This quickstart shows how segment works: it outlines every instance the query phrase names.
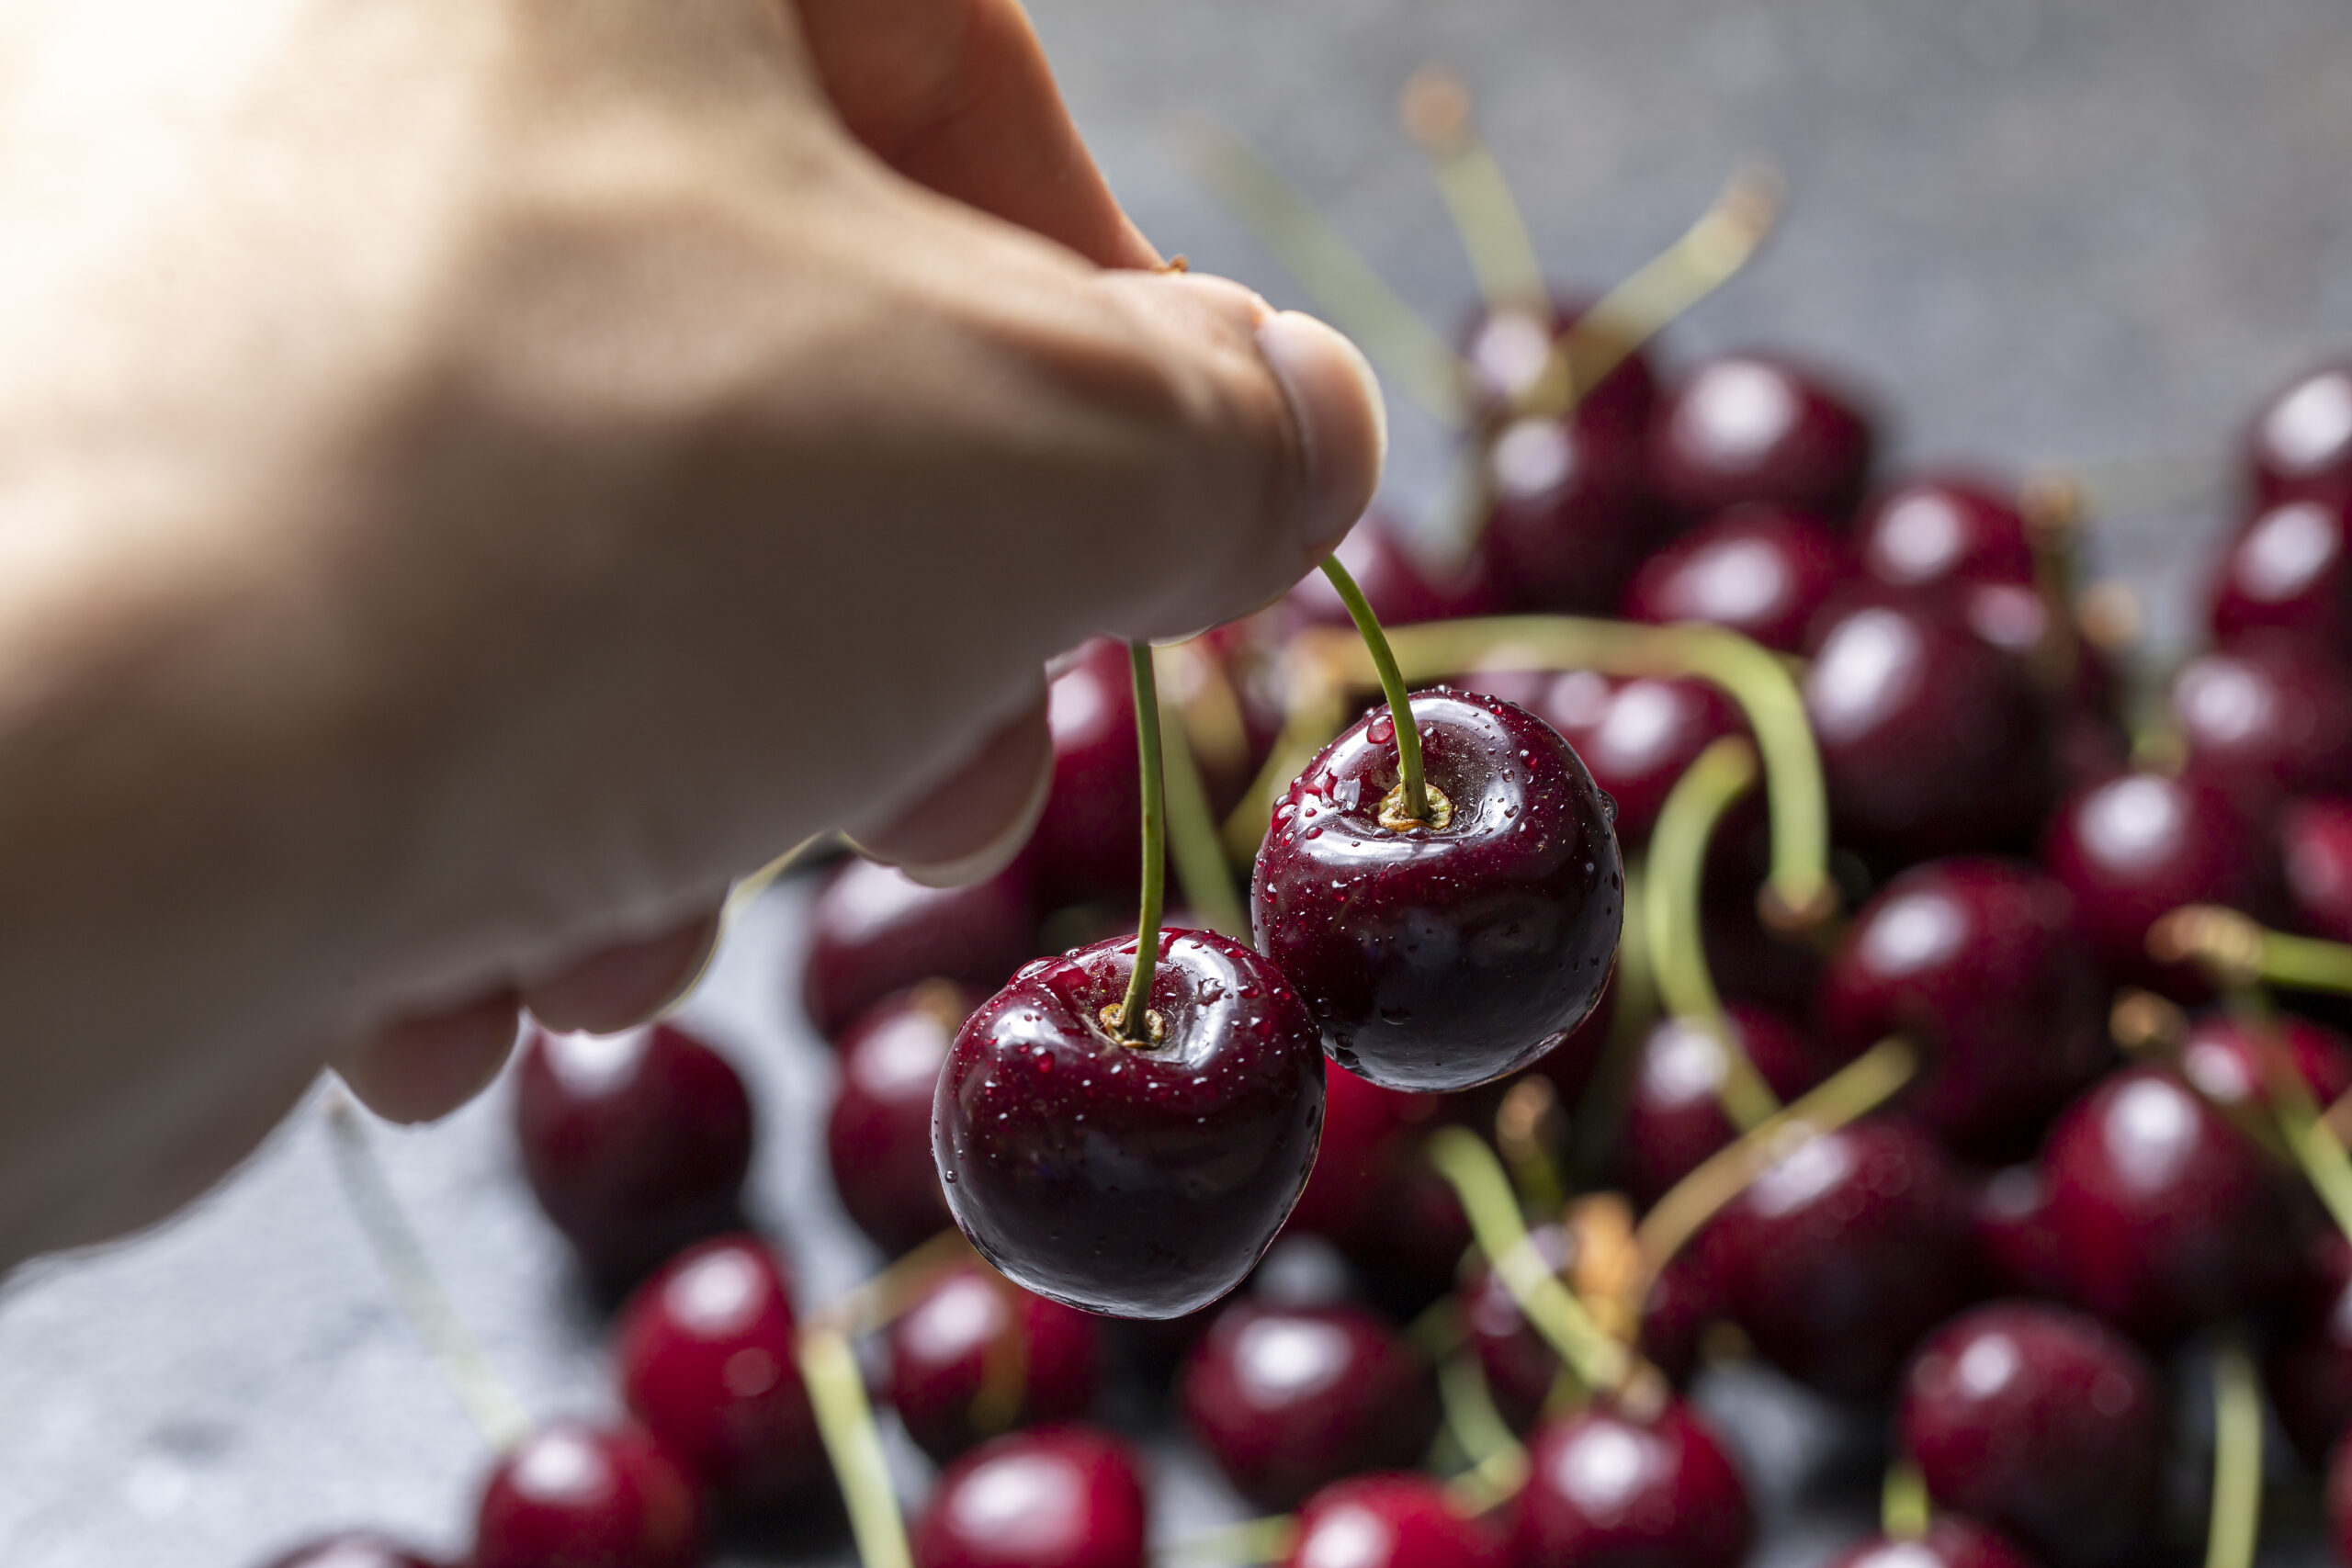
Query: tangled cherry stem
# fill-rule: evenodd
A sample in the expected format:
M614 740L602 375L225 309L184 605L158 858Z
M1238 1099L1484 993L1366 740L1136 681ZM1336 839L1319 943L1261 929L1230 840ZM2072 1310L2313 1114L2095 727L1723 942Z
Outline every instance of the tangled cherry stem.
M842 1490L862 1568L912 1568L912 1555L864 1380L848 1337L828 1324L804 1329L797 1340L797 1355L821 1438Z
M2215 1441L2212 1496L2205 1568L2252 1568L2259 1529L2262 1458L2262 1398L2256 1368L2241 1330L2233 1328L2215 1348L2212 1371L2215 1411Z
M1653 834L1645 869L1645 913L1648 951L1655 955L1656 986L1667 1012L1705 1030L1715 1041L1724 1067L1716 1092L1727 1118L1743 1132L1752 1130L1781 1108L1731 1028L1707 965L1701 919L1702 888L1709 843L1723 816L1758 779L1756 750L1743 736L1727 736L1712 742L1677 781L1663 803Z
M1419 734L1412 715L1408 689L1388 639L1356 582L1335 557L1326 557L1321 568L1346 606L1375 671L1390 711L1399 763L1399 816L1410 823L1428 824L1435 817L1424 775Z
M1416 72L1408 81L1399 100L1400 120L1425 153L1488 309L1549 312L1542 265L1521 210L1499 165L1472 127L1470 93L1458 75L1430 65Z
M1139 755L1142 812L1142 892L1137 923L1136 956L1116 1025L1121 1038L1131 1044L1149 1044L1155 1037L1148 1001L1158 962L1165 886L1165 837L1161 726L1152 654L1148 643L1136 641L1129 644Z
M1892 1540L1915 1540L1925 1537L1932 1522L1932 1504L1923 1474L1916 1463L1907 1459L1899 1459L1890 1465L1883 1482L1881 1504L1881 1532Z

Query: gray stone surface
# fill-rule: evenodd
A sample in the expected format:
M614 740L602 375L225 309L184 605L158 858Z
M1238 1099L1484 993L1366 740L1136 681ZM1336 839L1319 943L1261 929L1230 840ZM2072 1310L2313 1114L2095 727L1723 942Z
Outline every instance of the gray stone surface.
M1899 454L2028 462L2219 452L2264 389L2352 336L2352 27L2335 0L1816 0L1575 3L1571 0L1038 0L1038 25L1115 183L1159 241L1295 304L1303 296L1184 171L1184 132L1204 124L1238 134L1289 172L1419 308L1444 321L1468 307L1471 285L1436 197L1391 116L1396 89L1417 64L1449 62L1481 92L1483 121L1560 278L1605 284L1673 237L1746 152L1776 155L1794 194L1789 222L1752 271L1676 328L1668 358L1744 343L1789 347L1848 371L1889 404ZM0 1561L10 1568L244 1568L303 1529L372 1521L456 1552L487 1450L399 1318L338 1195L313 1104L219 1192L172 1227L99 1255L34 1265L0 1287ZM373 1137L459 1307L530 1408L550 1414L610 1408L597 1335L511 1167L503 1090L439 1128ZM757 906L690 1011L754 1078L765 1123L755 1201L798 1257L810 1300L840 1292L873 1261L831 1208L812 1130L830 1069L789 998L801 894L788 888ZM1859 1516L1823 1490L1853 1434L1757 1373L1709 1387L1773 1500L1769 1568L1820 1563ZM2206 505L2104 529L2098 558L2148 589L2160 630L2178 635L2199 545L2221 518ZM1161 1528L1175 1532L1233 1517L1234 1506L1180 1446L1161 1442ZM1401 413L1393 500L1407 513L1429 506L1444 457L1441 433Z

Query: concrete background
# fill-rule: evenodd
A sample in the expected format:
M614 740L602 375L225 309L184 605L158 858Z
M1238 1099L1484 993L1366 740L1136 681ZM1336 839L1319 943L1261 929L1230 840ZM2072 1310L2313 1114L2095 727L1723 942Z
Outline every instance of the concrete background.
M1479 91L1481 121L1560 280L1603 286L1678 234L1743 153L1770 152L1789 175L1790 217L1753 269L1674 329L1667 359L1746 344L1799 350L1877 390L1899 456L1969 456L2004 464L2224 452L2258 396L2352 338L2352 24L2335 0L2086 0L1453 1L1442 6L1389 0L1038 0L1036 20L1114 183L1158 241L1294 304L1305 298L1185 172L1183 136L1203 124L1239 136L1289 173L1419 309L1448 323L1471 303L1470 277L1418 156L1393 124L1396 90L1417 65L1449 62ZM221 1190L172 1227L100 1255L29 1266L0 1289L0 1562L11 1568L247 1568L303 1530L372 1522L455 1553L487 1451L397 1315L337 1194L314 1104ZM596 1333L512 1168L503 1090L439 1128L373 1138L460 1309L528 1406L546 1415L611 1407ZM832 1210L811 1127L830 1086L791 995L802 893L783 889L742 924L690 1012L754 1079L765 1123L754 1202L788 1239L812 1301L839 1292L872 1262ZM1820 1414L1752 1377L1708 1391L1741 1430L1780 1524L1763 1562L1820 1563L1856 1516L1815 1499ZM2161 639L2178 640L2203 543L2223 519L2218 501L2105 527L2096 556L2144 588ZM1160 1528L1172 1534L1232 1516L1232 1505L1178 1447L1161 1445ZM1429 506L1445 457L1442 434L1400 410L1393 501L1408 513ZM812 1539L787 1556L839 1562L840 1545Z

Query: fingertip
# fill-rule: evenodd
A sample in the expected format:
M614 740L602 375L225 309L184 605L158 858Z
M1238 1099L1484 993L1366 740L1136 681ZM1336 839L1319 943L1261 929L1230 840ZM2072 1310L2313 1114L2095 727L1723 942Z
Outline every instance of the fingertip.
M716 946L722 913L713 908L689 922L648 938L607 945L548 978L524 986L521 998L537 1022L553 1032L617 1032L649 1021L671 1006L699 979Z
M1256 327L1259 348L1283 393L1297 428L1306 470L1300 533L1309 551L1319 558L1349 532L1372 501L1385 468L1388 442L1386 410L1378 379L1368 360L1351 340L1317 318L1295 310L1270 314Z
M339 1073L355 1096L379 1117L399 1123L423 1122L449 1114L474 1098L496 1077L519 1034L521 1002L515 992L507 988L451 1010L399 1019L351 1050L335 1064Z
M1053 742L1043 693L987 739L974 756L940 784L874 830L855 832L853 842L867 857L897 866L907 877L926 886L948 887L984 880L1009 866L1026 845L1045 810L1053 780Z

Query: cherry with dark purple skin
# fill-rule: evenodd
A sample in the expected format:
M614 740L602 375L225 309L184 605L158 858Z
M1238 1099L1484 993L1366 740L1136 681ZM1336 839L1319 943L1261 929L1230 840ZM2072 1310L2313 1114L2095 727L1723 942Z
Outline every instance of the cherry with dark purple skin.
M2290 801L2280 813L2278 823L2287 892L2302 931L2338 942L2352 942L2352 796L2330 796Z
M2273 1071L2291 1069L2318 1105L2326 1106L2352 1089L2352 1043L2336 1031L2292 1014L2278 1014L2266 1033L2223 1011L2199 1015L2177 1047L2180 1074L2200 1097L2229 1113L2243 1110L2258 1114L2273 1097Z
M1729 628L1771 649L1792 652L1801 649L1812 622L1834 592L1853 571L1846 543L1825 520L1810 513L1777 504L1752 503L1718 513L1648 558L1635 573L1621 608L1628 619L1657 625L1696 621Z
M1555 293L1548 311L1514 306L1479 311L1462 334L1459 344L1475 411L1485 419L1495 419L1521 408L1541 386L1558 342L1595 302L1581 295ZM1657 392L1656 376L1645 355L1636 349L1623 357L1577 400L1572 419L1580 430L1627 454L1638 465Z
M1320 1486L1361 1471L1408 1467L1419 1460L1435 1434L1440 1414L1432 1370L1415 1348L1378 1316L1351 1305L1282 1306L1250 1300L1226 1309L1188 1358L1180 1378L1179 1399L1184 1421L1236 1489L1254 1506L1270 1510L1290 1509Z
M2248 435L2248 458L2257 495L2267 502L2291 497L2313 496L2335 501L2352 501L2352 367L2338 364L2310 370L2272 396L2257 412Z
M1708 1266L1729 1313L1768 1360L1811 1386L1849 1400L1876 1397L1891 1387L1917 1338L1963 1303L1971 1282L1967 1195L1935 1142L1917 1128L1894 1120L1849 1124L1805 1142L1752 1184L1718 1216L1702 1237Z
M417 1552L373 1533L345 1533L316 1540L297 1548L272 1562L269 1568L438 1568L437 1564Z
M727 1059L675 1025L661 1023L610 1036L532 1031L516 1072L515 1127L526 1176L535 1196L599 1288L617 1294L692 1241L741 1227L740 1195L753 1149L754 1119L746 1086Z
M1738 1568L1755 1536L1755 1520L1744 1485L1718 1439L1702 1420L1679 1402L1671 1402L1647 1420L1602 1404L1540 1428L1530 1442L1528 1480L1511 1508L1512 1556L1521 1568L1637 1568L1671 1562L1677 1568Z
M1646 492L1644 457L1639 443L1599 429L1575 415L1564 420L1537 415L1512 419L1496 431L1484 454L1489 509L1479 547L1494 580L1515 608L1556 613L1605 613L1613 607L1646 548L1660 532L1658 515Z
M1383 625L1394 626L1492 615L1510 608L1510 601L1495 580L1484 552L1475 552L1464 561L1450 564L1424 559L1375 514L1360 523L1337 547L1335 556L1354 579ZM1346 605L1322 572L1314 570L1301 579L1283 602L1294 624L1345 628L1353 626Z
M1731 1144L1737 1134L1721 1107L1720 1091L1728 1069L1722 1043L1698 1021L1668 1016L1653 1024L1639 1046L1618 1139L1618 1174L1629 1197L1645 1208L1712 1155ZM1801 1094L1824 1076L1808 1043L1788 1021L1758 1006L1737 1001L1725 1007L1725 1021L1736 1042L1776 1096L1785 1101Z
M1454 1282L1460 1260L1473 1239L1468 1219L1453 1189L1417 1148L1372 1192L1363 1209L1363 1221L1333 1239L1355 1269L1367 1299L1399 1320L1408 1320L1446 1294Z
M2063 1300L2067 1293L2063 1246L2048 1221L2048 1184L2038 1163L2023 1162L1994 1171L1976 1183L1970 1196L1970 1227L1976 1269L1987 1294Z
M2285 795L2340 794L2352 790L2352 680L2332 659L2276 637L2244 642L2233 649L2206 652L2183 666L2171 685L2171 709L2188 749L2188 770L2230 791L2249 812L2263 812Z
M1621 843L1638 843L1647 838L1668 792L1707 745L1724 736L1743 731L1746 724L1736 706L1713 686L1693 680L1644 677L1620 680L1587 671L1555 672L1495 670L1468 672L1454 684L1517 704L1540 716L1566 739L1615 807L1614 828Z
M2022 513L2016 503L2017 488L1960 475L1925 475L1899 482L1873 495L1855 523L1856 556L1864 573L1888 587L1905 591L1930 591L1959 583L1993 582L2031 586L2035 581L2034 554Z
M1803 683L1806 713L1819 745L1833 815L1842 836L1868 852L1905 862L1961 850L2002 848L2023 842L2041 819L2053 789L2053 760L2044 707L2023 667L1960 624L1949 609L1928 601L1867 601L1826 613Z
M2329 1453L2352 1422L2352 1246L2333 1230L2316 1239L2304 1257L2302 1277L2286 1295L2288 1303L2265 1342L2261 1364L2266 1391L2284 1429L2304 1461L2315 1472L2324 1472Z
M1034 934L1037 916L1034 877L1025 856L994 877L961 888L933 889L917 884L894 868L854 858L833 873L811 907L809 942L801 987L802 1004L820 1035L832 1041L864 1011L887 997L930 979L945 979L985 990L1000 985L1035 952Z
M1124 643L1096 637L1058 663L1048 689L1048 718L1053 742L1052 780L1048 798L1026 852L1035 867L1039 893L1046 906L1133 898L1137 884L1136 830L1142 795L1129 658ZM983 985L1001 983L1001 973Z
M1867 481L1874 441L1869 420L1851 399L1814 372L1776 355L1744 354L1713 358L1696 367L1657 400L1647 435L1651 482L1665 499L1688 515L1702 516L1746 502L1769 502L1811 510L1839 520L1850 513Z
M2339 657L2352 651L2352 516L2346 501L2286 500L2255 513L2240 528L2223 550L2211 592L2210 626L2217 641L2225 648L2250 635L2284 635Z
M1482 1519L1464 1515L1453 1506L1442 1483L1428 1476L1408 1472L1355 1476L1318 1490L1298 1511L1295 1535L1282 1568L1509 1568L1503 1537Z
M702 1505L689 1476L650 1437L637 1428L558 1424L541 1427L500 1461L485 1486L478 1513L475 1545L468 1568L698 1568L704 1557L705 1523Z
M1525 1430L1542 1412L1559 1382L1563 1363L1549 1343L1524 1316L1515 1293L1483 1260L1461 1287L1460 1303L1464 1330L1497 1409L1514 1430ZM1553 1274L1563 1274L1573 1261L1577 1247L1565 1225L1543 1223L1528 1228L1529 1244Z
M645 1430L732 1510L748 1514L775 1509L808 1496L828 1471L825 1456L796 1355L789 1282L769 1246L752 1235L718 1238L682 1254L639 1289L622 1314L616 1333L616 1358L624 1401Z
M888 1398L914 1442L943 1466L970 1448L1010 1428L1080 1418L1093 1404L1102 1381L1102 1348L1095 1318L1031 1293L974 1266L949 1269L928 1284L886 1332L889 1355Z
M986 1259L1017 1283L1050 1299L1121 1316L1179 1317L1232 1290L1268 1247L1308 1179L1326 1098L1317 1029L1295 990L1270 961L1213 932L1162 931L1148 1010L1159 1020L1149 1044L1128 1043L1105 1018L1120 1019L1137 947L1131 935L1030 964L967 1021L952 1047L934 1098L933 1149L956 1221Z
M1405 1164L1418 1133L1438 1113L1442 1102L1437 1095L1384 1089L1326 1059L1325 1118L1314 1169L1288 1223L1293 1229L1317 1232L1337 1242L1353 1235L1369 1224L1387 1233L1392 1222L1376 1202L1382 1190Z
M2087 1315L2046 1303L2004 1300L1975 1308L1943 1327L1921 1346L1905 1374L1897 1414L1898 1440L1913 1458L1935 1503L1985 1521L2059 1568L2106 1568L2137 1561L2154 1514L2164 1448L2165 1407L2155 1370L2126 1337Z
M1905 1107L1946 1139L1968 1150L2006 1154L2030 1147L2041 1124L2111 1061L2099 976L2074 925L2074 905L2064 887L2023 862L1964 856L1914 867L1885 886L1860 910L1834 953L1820 993L1818 1015L1828 1043L1842 1059L1893 1033L1905 1034L1928 1054L1924 1071L1906 1094Z
M2032 1558L1995 1531L1961 1516L1944 1513L1932 1519L1924 1535L1912 1540L1873 1536L1836 1559L1828 1568L2039 1568Z
M911 1534L915 1568L1146 1568L1148 1503L1135 1458L1121 1440L1096 1428L1074 1424L1035 1428L997 1438L962 1457L946 1470Z
M1623 916L1623 871L1605 802L1569 745L1533 714L1498 699L1439 689L1408 699L1437 818L1425 824L1402 814L1396 728L1386 706L1377 708L1322 750L1277 804L1252 874L1252 922L1259 947L1295 984L1340 1065L1386 1088L1448 1090L1475 1087L1528 1065L1564 1039L1592 1011L1610 973Z
M932 1152L931 1123L937 1080L956 1032L981 998L947 982L930 982L878 1004L848 1028L839 1041L841 1077L826 1125L827 1149L835 1189L849 1217L887 1254L901 1253L954 1224Z

